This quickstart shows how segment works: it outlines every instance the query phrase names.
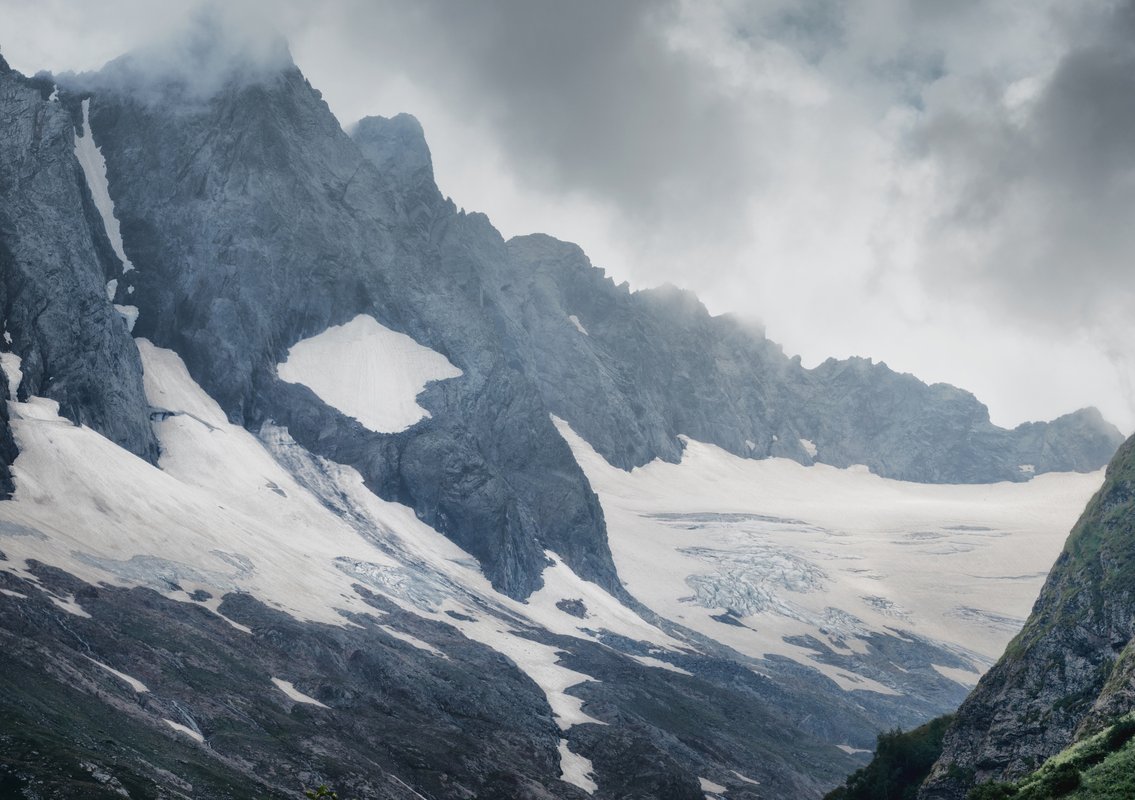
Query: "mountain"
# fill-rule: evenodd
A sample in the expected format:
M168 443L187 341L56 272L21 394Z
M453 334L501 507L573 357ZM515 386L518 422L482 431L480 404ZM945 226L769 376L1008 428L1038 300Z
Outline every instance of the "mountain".
M1122 437L1093 410L1003 430L972 395L855 358L806 369L743 320L711 316L692 294L670 287L632 292L591 265L579 247L541 235L504 240L483 215L461 211L436 188L423 131L411 116L365 118L348 135L281 46L249 56L206 29L166 52L127 56L92 74L26 78L0 62L0 297L5 325L0 361L9 398L0 417L0 651L0 791L26 797L289 797L323 782L356 797L815 797L860 762L878 730L916 723L954 707L1012 633L1062 534Z
M974 783L1021 778L1074 743L1099 732L1135 709L1135 643L1135 566L1135 440L1127 440L1108 468L1105 483L1087 506L1055 564L1023 630L963 704L945 739L944 750L919 797L929 798L962 798Z
M1088 503L1052 569L1023 628L953 716L934 721L938 735L930 748L924 730L880 738L880 756L829 797L917 797L921 800L988 800L1011 797L1034 800L1068 795L1089 800L1131 797L1131 768L1135 761L1135 572L1135 436L1122 446L1107 469L1104 484Z

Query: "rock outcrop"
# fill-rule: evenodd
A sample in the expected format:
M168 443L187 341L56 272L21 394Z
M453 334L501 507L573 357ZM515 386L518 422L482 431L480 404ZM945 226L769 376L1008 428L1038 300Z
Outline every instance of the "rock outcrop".
M1074 528L1041 593L1025 627L960 708L944 743L943 753L919 795L926 800L961 800L975 783L1018 778L1039 767L1044 760L1135 709L1135 670L1131 667L1135 629L1135 437L1124 444L1108 467L1106 480Z
M51 98L54 83L48 76L28 79L11 70L0 73L0 260L0 308L3 314L3 340L0 347L21 357L21 397L31 394L58 400L62 414L78 424L86 424L142 458L154 460L158 455L142 384L142 370L136 347L121 316L107 299L106 283L120 268L74 152L77 102L66 104Z

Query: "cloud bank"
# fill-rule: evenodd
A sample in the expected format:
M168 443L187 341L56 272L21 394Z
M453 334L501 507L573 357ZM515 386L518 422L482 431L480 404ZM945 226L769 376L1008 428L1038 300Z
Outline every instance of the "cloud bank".
M479 4L420 0L343 0L318 4L287 0L239 4L226 23L244 37L286 35L296 60L346 125L367 114L409 111L421 118L434 153L439 184L462 205L487 212L507 235L540 229L578 242L614 275L639 287L669 281L695 289L715 311L734 311L764 320L771 335L812 363L828 355L869 354L926 379L962 384L990 404L995 421L1011 424L1096 403L1121 426L1135 427L1128 382L1135 356L1129 312L1135 299L1131 215L1135 208L1135 3L1089 0L1077 4L914 0L771 0L740 2L494 0ZM96 14L83 3L0 0L0 13L12 23L0 44L17 69L86 69L158 36L195 7L187 2L155 23L144 2L111 0Z

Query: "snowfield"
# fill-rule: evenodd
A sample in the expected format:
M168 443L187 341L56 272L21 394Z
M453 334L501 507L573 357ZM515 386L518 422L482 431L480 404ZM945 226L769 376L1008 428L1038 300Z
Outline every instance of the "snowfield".
M803 466L788 459L749 460L689 439L680 464L655 461L628 473L610 465L562 420L554 419L601 500L608 526L610 544L620 575L632 594L656 612L750 656L783 655L822 671L846 689L896 690L816 659L816 650L795 637L811 636L837 653L866 652L866 636L907 631L940 644L972 665L972 670L936 666L940 674L964 685L973 685L1023 623L1047 573L1087 501L1102 482L1103 472L1040 475L1025 483L974 485L916 484L880 478L862 467Z
M429 657L447 658L440 648L387 624L353 587L358 583L423 618L441 621L506 656L542 689L560 730L598 721L569 690L595 678L561 665L561 650L532 638L544 631L599 643L608 632L640 644L632 657L646 666L689 674L668 660L697 646L648 622L600 587L581 579L551 550L542 588L522 603L496 593L470 556L401 505L382 500L365 488L358 472L314 456L269 422L256 435L229 422L219 406L195 383L178 355L137 338L148 402L167 413L153 423L163 452L157 468L92 431L59 416L56 402L36 397L8 403L20 455L13 466L16 496L0 506L1 568L38 585L26 562L33 559L65 570L90 583L147 587L181 602L196 603L220 615L222 596L239 590L300 619L347 626L350 613L371 614L391 637ZM1042 475L1024 484L933 486L881 479L860 468L804 467L792 461L743 459L690 440L680 465L655 462L627 473L610 466L562 420L554 420L600 497L617 566L628 589L652 611L747 656L784 655L823 672L844 689L898 694L895 685L818 659L805 635L840 653L865 653L870 635L911 632L964 657L969 668L936 667L948 680L971 684L1018 628L1072 523L1103 475ZM444 358L364 316L294 348L281 372L337 397L343 409L378 429L408 425L425 413L413 401L425 382L460 375ZM562 779L592 793L591 764L563 743L560 748ZM275 676L264 692L281 692L295 702L324 705ZM138 692L149 691L138 679L95 662ZM72 614L88 614L72 597L50 599ZM202 742L194 728L164 718L172 729ZM19 360L9 355L4 365L18 375Z
M459 377L464 374L443 356L419 344L407 335L390 330L368 315L359 315L346 324L329 328L317 335L300 341L290 349L286 359L277 368L278 375L283 381L305 385L325 402L375 432L390 433L403 431L430 414L416 403L416 398L429 382Z

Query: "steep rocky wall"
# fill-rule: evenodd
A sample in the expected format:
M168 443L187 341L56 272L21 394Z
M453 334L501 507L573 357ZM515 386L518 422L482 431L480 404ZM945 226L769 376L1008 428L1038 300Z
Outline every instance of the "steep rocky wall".
M1106 481L1074 528L1041 593L1026 626L961 707L945 741L943 753L919 795L925 800L960 800L974 783L1022 776L1071 744L1080 733L1090 732L1134 707L1130 648L1135 629L1135 437L1124 444L1108 468Z
M143 458L156 459L157 451L141 381L142 370L137 351L123 321L107 298L105 285L118 264L74 153L75 99L48 100L53 85L47 77L30 80L13 71L0 73L0 299L5 333L11 340L3 345L22 358L22 392L58 400L63 414L77 423L86 424Z

